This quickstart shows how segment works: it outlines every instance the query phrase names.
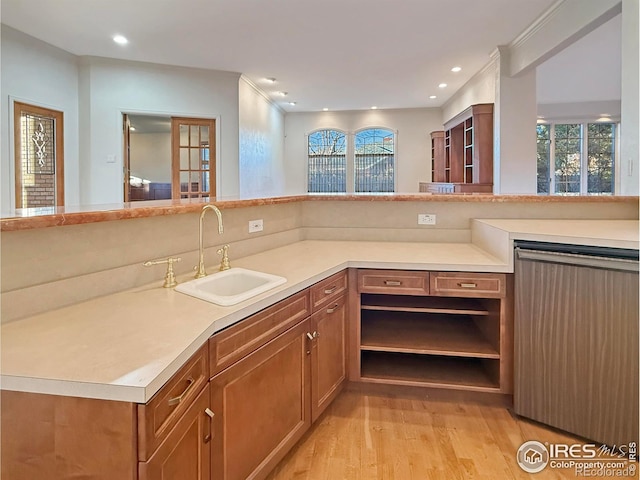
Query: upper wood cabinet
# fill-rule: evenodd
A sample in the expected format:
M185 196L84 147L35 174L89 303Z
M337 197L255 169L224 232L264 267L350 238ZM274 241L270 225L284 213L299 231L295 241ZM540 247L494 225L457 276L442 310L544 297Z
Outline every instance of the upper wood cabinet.
M420 190L440 193L491 192L493 181L493 104L477 104L471 106L450 120L444 126L443 139L443 153L440 159L437 145L439 140L433 135L441 132L432 132L432 183L421 183Z

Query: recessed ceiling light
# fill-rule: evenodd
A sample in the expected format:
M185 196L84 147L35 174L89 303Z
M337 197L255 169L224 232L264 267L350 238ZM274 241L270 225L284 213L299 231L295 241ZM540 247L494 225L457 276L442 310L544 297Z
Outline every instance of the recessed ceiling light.
M281 91L276 93L279 94L277 95L283 96L283 97L288 95L288 92Z
M538 118L537 120L537 124L543 124L547 122L543 119L545 118Z
M272 77L268 77L264 79L266 80L264 81L266 81L273 84L274 83L276 82L276 78Z
M373 110L375 110L379 107L375 106L372 106L371 109Z
M289 105L294 106L295 106L297 102L289 102L288 101Z
M325 107L321 110L326 111L330 110L328 109L330 108Z
M113 41L118 44L123 45L127 44L128 43L128 39L122 35L116 35L114 36L113 37Z
M599 122L611 122L612 120L611 118L606 116L603 116L599 118L596 120Z
M130 131L134 131L137 129L135 127L131 126L130 127Z
M438 97L435 95L431 95L430 94L429 99L435 99Z
M447 86L447 84L445 83L441 83L437 86L440 88L446 88Z
M456 73L461 71L462 69L462 68L458 66L454 66L456 67L451 68L451 71Z

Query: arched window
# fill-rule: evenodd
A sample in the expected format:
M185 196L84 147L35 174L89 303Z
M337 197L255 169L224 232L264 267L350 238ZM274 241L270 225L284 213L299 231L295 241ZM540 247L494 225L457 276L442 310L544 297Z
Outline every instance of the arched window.
M381 128L369 128L355 133L355 192L394 192L394 172L395 166L394 157L395 151L394 147L395 141L394 132L390 130Z
M346 192L346 138L344 132L326 129L313 132L308 137L308 192L314 193L331 192Z

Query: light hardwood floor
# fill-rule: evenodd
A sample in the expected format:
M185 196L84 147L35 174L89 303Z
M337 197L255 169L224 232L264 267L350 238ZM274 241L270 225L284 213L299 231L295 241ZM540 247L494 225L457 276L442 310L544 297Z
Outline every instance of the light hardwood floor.
M552 470L548 467L538 474L531 475L522 471L516 461L516 453L523 441L532 440L553 443L576 443L580 440L517 417L504 407L483 405L479 402L442 400L429 398L425 395L386 395L347 390L340 395L294 448L280 463L266 480L290 480L294 479L323 480L424 480L485 479L489 480L528 479L544 480L576 477L571 470Z

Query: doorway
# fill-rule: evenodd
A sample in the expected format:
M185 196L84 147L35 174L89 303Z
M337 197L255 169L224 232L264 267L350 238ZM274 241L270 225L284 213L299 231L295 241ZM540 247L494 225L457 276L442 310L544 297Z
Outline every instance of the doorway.
M129 202L145 200L215 197L216 166L215 155L215 119L175 117L157 115L135 114L123 114L124 158L124 201Z
M64 206L64 177L63 112L15 101L14 106L15 185L15 200L16 208L34 208Z

